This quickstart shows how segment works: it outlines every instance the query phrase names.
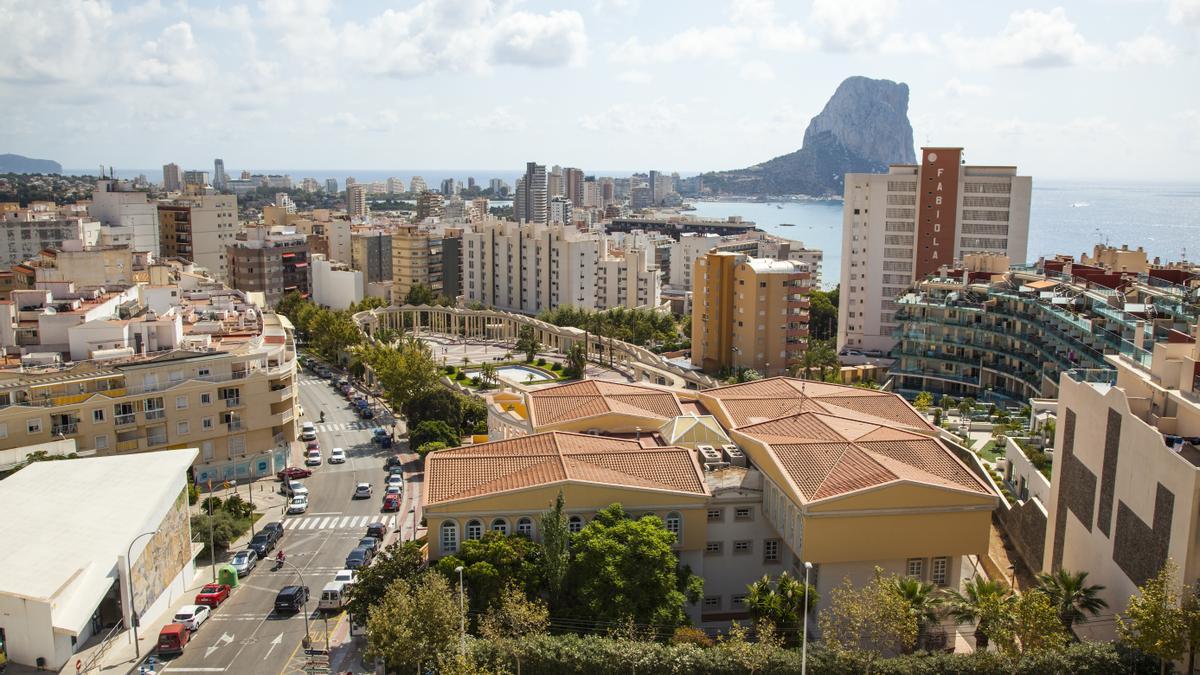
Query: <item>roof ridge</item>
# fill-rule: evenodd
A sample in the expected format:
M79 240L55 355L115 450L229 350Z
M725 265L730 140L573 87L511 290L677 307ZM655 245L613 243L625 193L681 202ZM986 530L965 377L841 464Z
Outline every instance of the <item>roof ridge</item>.
M885 472L891 476L893 480L901 480L901 477L893 470L881 462L877 461L873 454L868 452L852 441L846 441L847 447L834 463L830 466L830 471L820 483L814 493L814 500L817 500L816 495L820 494L821 490L825 487L825 484L834 473L834 471L848 459L847 455L853 452L856 453L851 459L862 459L873 464L879 469Z

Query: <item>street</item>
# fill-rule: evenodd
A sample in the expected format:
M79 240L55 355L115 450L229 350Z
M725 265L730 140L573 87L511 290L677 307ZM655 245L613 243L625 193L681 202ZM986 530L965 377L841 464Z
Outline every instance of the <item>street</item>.
M315 608L322 589L344 565L345 557L366 534L367 523L383 522L389 525L389 544L398 537L394 531L400 523L409 535L407 517L418 488L406 484L399 513L380 512L386 485L385 459L400 448L383 449L371 441L373 429L381 426L390 431L393 421L389 415L362 421L329 382L306 372L297 374L301 402L305 412L304 420L316 423L323 411L327 420L316 425L323 463L313 469L313 476L302 480L310 492L308 513L291 516L281 514L276 506L258 522L282 521L286 532L275 550L250 573L243 577L232 595L193 636L182 655L166 662L159 672L304 673L305 657L301 644L305 631L305 613L278 615L272 610L276 594L283 586L302 583L309 588L308 616L313 648L324 648L327 637L346 617L344 613L326 615ZM370 482L375 490L371 499L351 499L358 482ZM348 458L344 464L327 464L330 450L343 447ZM289 565L276 573L272 556L282 548ZM401 422L396 435L405 433Z

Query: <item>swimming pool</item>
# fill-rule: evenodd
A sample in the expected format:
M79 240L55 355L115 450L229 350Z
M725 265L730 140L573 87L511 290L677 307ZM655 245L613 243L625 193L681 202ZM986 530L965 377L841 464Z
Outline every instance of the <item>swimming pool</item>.
M521 365L510 365L496 368L498 378L507 382L515 384L524 384L532 382L541 382L555 379L546 373L539 369ZM479 369L473 369L465 371L469 376L474 377L479 374Z

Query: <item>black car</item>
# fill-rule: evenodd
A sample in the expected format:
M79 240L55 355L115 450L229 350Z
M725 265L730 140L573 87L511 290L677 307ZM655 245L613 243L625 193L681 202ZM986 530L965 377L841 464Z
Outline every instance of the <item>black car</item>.
M350 552L346 559L344 569L356 570L365 567L369 565L373 556L371 550L365 547L360 546Z
M272 534L266 531L255 534L246 547L254 550L260 559L265 558L269 552L275 548L276 540Z
M361 418L366 419L370 419L374 418L375 414L373 410L369 406L360 410L358 414Z
M272 522L264 525L260 531L260 533L265 533L270 534L275 542L278 542L282 537L284 533L284 530L281 522Z
M381 522L372 522L367 527L366 536L375 538L380 541L383 540L387 532L387 525Z
M294 613L302 610L306 601L309 596L309 590L307 586L287 585L279 591L275 600L274 608L278 612Z
M374 537L363 537L358 543L358 547L368 548L373 554L378 553L381 544L380 540Z

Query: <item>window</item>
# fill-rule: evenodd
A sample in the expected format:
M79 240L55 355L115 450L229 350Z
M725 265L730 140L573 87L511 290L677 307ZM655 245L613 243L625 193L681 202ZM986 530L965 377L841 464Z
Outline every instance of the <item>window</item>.
M723 542L717 541L715 542L711 541L706 543L705 551L705 555L717 556L723 554Z
M703 610L721 610L721 596L708 596L703 598Z
M445 521L440 525L441 535L441 552L444 554L452 554L457 552L458 548L458 531L457 524L451 521Z
M105 417L103 409L96 409L92 411L93 413L93 423L100 423L104 422Z
M753 521L753 507L737 507L735 510L735 520L740 521Z
M210 392L205 392L200 394L200 403L205 406L210 405L212 401L212 397Z
M937 586L945 586L947 582L949 558L945 557L939 557L933 559L931 563L930 577L930 581Z
M245 454L245 435L239 435L237 436L230 436L228 439L228 448L230 456L241 456Z
M579 516L571 516L568 521L568 528L570 533L578 533L583 527L583 519Z
M206 417L202 419L202 430L212 430L214 421L212 417Z
M465 539L468 540L479 540L482 536L482 524L477 520L471 520L466 524Z
M913 578L919 579L923 578L923 566L924 560L920 558L915 558L911 559L908 559L906 565L906 575Z
M763 550L763 561L771 563L780 561L780 541L776 539L769 539L764 541Z
M201 368L197 370L198 377L202 378L210 376L210 370L207 368Z
M187 435L189 432L189 422L185 420L177 423L177 435Z
M204 461L208 462L212 461L214 454L212 441L204 441L201 445L201 455Z
M42 429L42 420L39 418L27 419L27 434L34 434L41 433Z
M107 435L99 435L94 438L94 449L99 450L107 449L108 445L108 439Z
M180 395L176 397L176 409L186 409L188 406L188 395Z
M682 527L682 519L679 513L675 512L669 512L665 519L665 526L668 531L675 535L676 542L680 542L682 538L681 525Z
M503 535L507 535L509 530L509 525L507 520L502 518L497 518L492 521L491 526L491 531L499 533Z
M708 509L707 514L707 521L711 523L716 522L723 522L723 509L716 508L718 509Z
M752 541L748 540L740 540L733 543L733 552L736 554L748 554L752 552Z
M518 520L516 527L516 533L532 538L534 531L533 521L528 517L523 517Z
M745 609L745 604L746 594L736 594L731 596L731 609L737 610L741 610Z

